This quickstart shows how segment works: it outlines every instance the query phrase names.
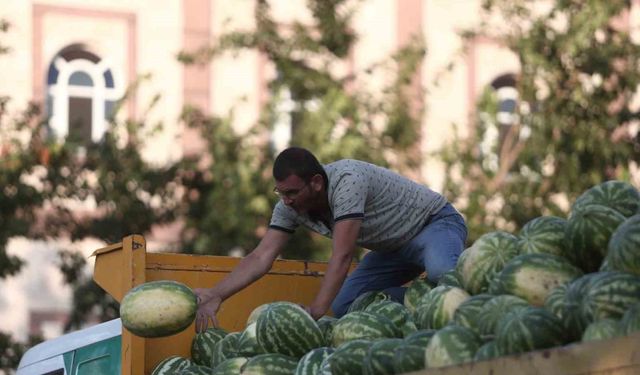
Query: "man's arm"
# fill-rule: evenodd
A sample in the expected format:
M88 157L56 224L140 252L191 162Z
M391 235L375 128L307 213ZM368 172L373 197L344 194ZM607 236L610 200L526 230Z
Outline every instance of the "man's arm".
M256 248L250 254L243 258L237 266L224 279L214 286L210 288L198 288L193 290L199 298L198 311L196 317L196 330L199 332L206 330L210 319L214 326L218 326L216 315L222 302L236 293L245 288L264 275L271 269L272 265L285 243L289 240L290 234L279 230L269 229Z
M314 319L318 319L328 311L332 303L339 291L348 273L355 250L357 237L360 231L361 223L361 219L347 219L339 221L335 224L333 234L333 251L328 264L320 289L313 302L307 309Z

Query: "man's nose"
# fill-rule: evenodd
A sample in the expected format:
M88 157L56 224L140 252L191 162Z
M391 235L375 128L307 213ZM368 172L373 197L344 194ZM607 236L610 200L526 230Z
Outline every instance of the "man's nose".
M282 198L284 204L288 206L292 204L294 200L288 197L284 196Z

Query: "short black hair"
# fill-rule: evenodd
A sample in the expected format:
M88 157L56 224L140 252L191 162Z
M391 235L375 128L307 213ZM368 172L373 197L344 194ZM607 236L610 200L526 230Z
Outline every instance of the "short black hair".
M318 160L309 150L299 147L289 147L280 153L275 159L273 167L273 176L276 181L282 181L292 175L296 175L308 183L312 177L319 173L327 184L328 180L325 170Z

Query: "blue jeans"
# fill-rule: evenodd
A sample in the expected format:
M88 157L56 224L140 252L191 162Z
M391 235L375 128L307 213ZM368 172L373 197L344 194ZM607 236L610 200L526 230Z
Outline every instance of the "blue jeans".
M369 291L384 291L390 294L392 299L402 303L406 289L402 285L415 278L425 271L429 280L435 283L443 273L455 267L459 256L464 249L467 233L467 229L463 218L451 204L447 203L442 209L435 214L431 215L424 227L414 238L400 248L390 252L376 252L372 251L366 254L353 272L348 276L332 304L332 310L336 318L345 314L348 308L357 296Z

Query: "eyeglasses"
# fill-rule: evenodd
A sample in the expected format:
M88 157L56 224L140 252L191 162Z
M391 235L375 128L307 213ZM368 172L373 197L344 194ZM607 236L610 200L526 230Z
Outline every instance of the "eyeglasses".
M305 184L302 188L296 189L292 189L285 191L281 191L274 187L273 192L281 198L286 198L290 200L294 200L301 192L303 190L307 187L309 186L309 184Z

